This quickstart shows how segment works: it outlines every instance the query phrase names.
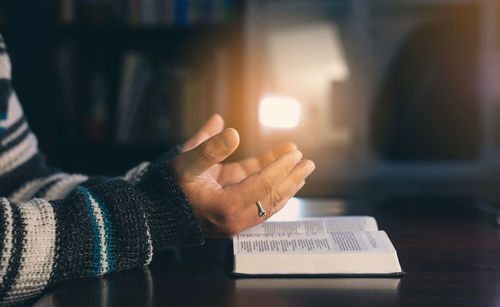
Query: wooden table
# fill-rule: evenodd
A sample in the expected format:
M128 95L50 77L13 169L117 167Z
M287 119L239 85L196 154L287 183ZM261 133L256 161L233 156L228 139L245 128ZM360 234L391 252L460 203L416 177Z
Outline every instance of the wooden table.
M386 201L295 200L280 215L280 220L304 216L346 215L372 215L378 220L379 228L387 232L398 253L401 264L407 274L402 278L304 278L234 279L227 274L231 261L231 245L229 240L210 240L204 247L189 247L157 255L149 268L131 270L112 274L103 278L76 280L64 283L38 300L34 306L247 306L477 306L500 306L500 228L496 224L495 217L478 209L474 200L394 199Z

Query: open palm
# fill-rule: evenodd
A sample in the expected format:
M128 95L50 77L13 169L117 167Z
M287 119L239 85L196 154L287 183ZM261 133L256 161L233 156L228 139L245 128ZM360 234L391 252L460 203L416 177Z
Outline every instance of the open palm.
M256 156L236 162L221 164L239 145L239 135L235 129L223 129L224 123L220 116L214 115L199 131L182 146L182 153L172 161L172 169L178 183L190 202L204 232L207 237L230 237L243 230L264 221L257 214L255 202L260 200L270 215L278 211L304 184L304 179L314 170L314 162L307 160L301 161L302 155L296 148L295 144L285 144Z
M222 187L240 182L240 181L249 176L255 174L270 163L274 161L279 157L285 153L296 149L295 144L289 143L288 144L284 144L273 149L265 152L257 156L248 158L240 161L229 163L218 163L209 168L207 171L212 178ZM196 147L211 137L221 132L224 127L224 121L219 115L215 114L206 122L202 128L181 147L183 152L185 152Z

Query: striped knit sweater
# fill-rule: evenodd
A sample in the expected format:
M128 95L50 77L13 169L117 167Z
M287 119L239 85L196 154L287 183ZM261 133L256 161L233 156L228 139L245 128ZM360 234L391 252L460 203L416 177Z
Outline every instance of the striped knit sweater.
M79 174L67 174L47 166L37 147L37 139L29 127L17 97L11 86L11 66L4 41L0 35L0 303L17 302L36 297L46 289L72 278L99 276L108 273L129 268L143 266L150 263L153 253L166 248L187 244L202 244L203 238L200 227L189 203L169 172L166 158L154 163L143 162L120 178L89 177Z

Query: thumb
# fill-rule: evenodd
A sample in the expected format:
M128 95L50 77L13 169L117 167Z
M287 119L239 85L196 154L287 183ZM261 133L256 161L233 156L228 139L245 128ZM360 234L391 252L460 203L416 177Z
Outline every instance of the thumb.
M182 153L192 149L197 146L204 141L218 133L222 131L224 127L224 121L222 117L218 114L213 114L210 118L196 133L195 135L185 142L182 146Z
M193 176L198 176L215 164L224 160L235 151L239 144L239 137L238 133L235 129L229 128L203 142L196 147L186 152L178 157L180 163L185 174Z

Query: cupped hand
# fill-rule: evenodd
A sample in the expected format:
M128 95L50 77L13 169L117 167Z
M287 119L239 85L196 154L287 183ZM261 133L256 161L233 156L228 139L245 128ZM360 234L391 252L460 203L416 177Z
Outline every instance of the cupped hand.
M203 230L205 236L214 238L231 237L244 230L260 223L283 207L290 198L304 185L306 177L315 169L314 162L307 160L302 160L302 155L293 144L285 144L256 156L237 162L222 164L220 163L235 151L239 144L239 136L236 130L230 128L223 130L224 123L220 116L215 115L190 139L182 147L183 152L172 161L172 169L178 183L190 202ZM259 217L256 205L257 200L261 202L268 215L264 218Z

